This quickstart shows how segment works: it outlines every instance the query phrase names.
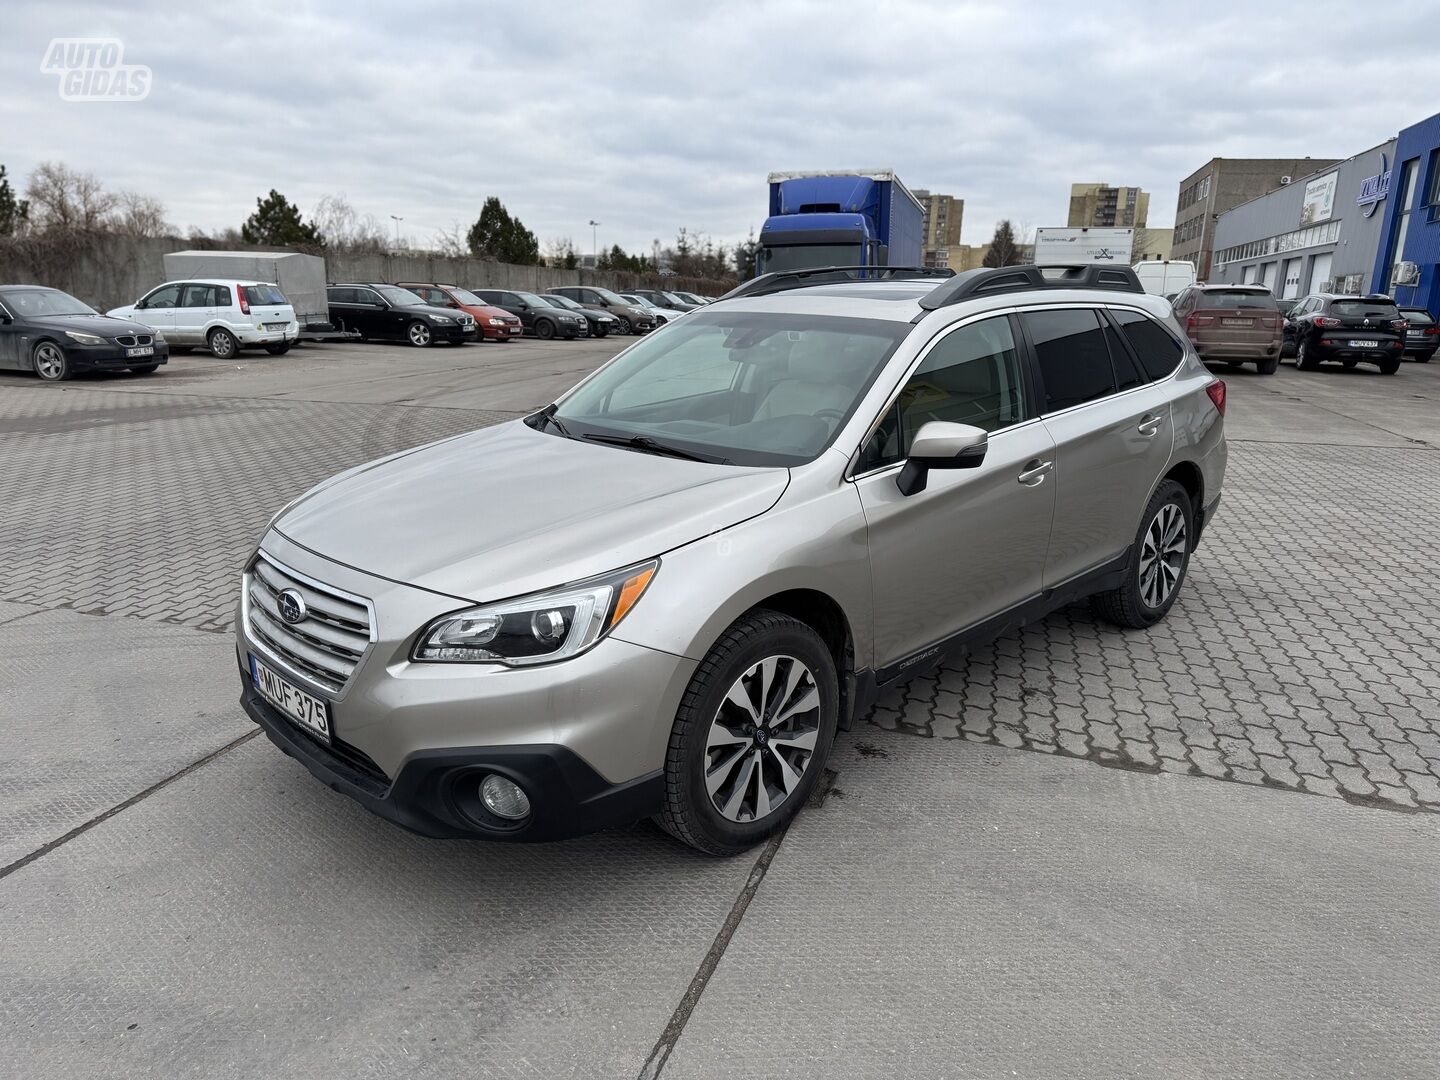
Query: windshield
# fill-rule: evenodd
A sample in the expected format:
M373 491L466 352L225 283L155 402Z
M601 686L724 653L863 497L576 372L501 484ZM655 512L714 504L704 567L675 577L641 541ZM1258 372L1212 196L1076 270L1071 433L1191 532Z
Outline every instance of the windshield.
M619 295L612 291L605 289L592 287L592 291L601 296L603 300L610 304L623 304L624 302Z
M540 298L554 305L566 308L583 310L582 306L569 297L558 295L546 294Z
M1196 309L1215 308L1256 308L1276 311L1276 303L1272 295L1267 292L1244 290L1203 290L1197 300Z
M855 266L863 264L862 249L859 244L821 244L817 245L792 245L776 247L764 247L760 249L760 273L839 266Z
M565 398L554 411L569 436L643 436L665 446L743 465L787 466L812 460L823 451L910 328L908 322L791 314L722 311L691 314L661 335L645 338Z
M58 290L38 288L0 292L0 299L14 314L27 316L72 315L95 315L96 311L76 298Z
M412 306L423 305L427 302L417 294L401 287L386 285L377 285L373 288L394 306Z
M1343 317L1394 319L1399 318L1399 311L1392 301L1375 301L1356 299L1335 300L1330 307L1331 314Z
M544 298L536 294L528 292L515 292L514 295L520 300L532 306L549 306Z
M676 294L670 293L663 293L664 298L672 305L676 305L693 306L689 304Z
M470 306L488 306L486 302L471 292L462 288L452 288L450 291L452 296L462 304Z
M650 302L630 294L619 294L622 300L626 303L637 307L644 308L654 307Z

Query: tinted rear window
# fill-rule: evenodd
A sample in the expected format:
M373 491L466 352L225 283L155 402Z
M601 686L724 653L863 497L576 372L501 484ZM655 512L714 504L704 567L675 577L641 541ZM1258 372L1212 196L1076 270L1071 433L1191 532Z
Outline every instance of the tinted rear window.
M1257 308L1276 311L1276 301L1270 293L1239 290L1201 290L1196 297L1196 308Z
M1028 312L1021 315L1031 340L1044 384L1047 412L1061 410L1106 396L1116 389L1109 350L1096 312L1087 308L1051 311Z
M1372 301L1356 299L1333 300L1330 307L1331 313L1343 317L1364 317L1399 318L1397 306L1392 301Z
M1422 326L1434 324L1435 320L1426 312L1407 310L1400 312L1402 316L1413 325Z
M249 305L283 305L289 303L285 297L278 288L272 285L243 286L244 297Z
M1157 322L1138 312L1122 310L1111 311L1151 380L1158 380L1171 374L1179 364L1183 354L1183 347Z

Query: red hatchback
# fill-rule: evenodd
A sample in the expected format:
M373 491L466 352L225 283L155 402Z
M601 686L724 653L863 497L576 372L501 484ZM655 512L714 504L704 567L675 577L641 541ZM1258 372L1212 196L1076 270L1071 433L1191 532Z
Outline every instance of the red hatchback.
M1225 362L1234 367L1252 361L1261 374L1274 374L1277 370L1282 348L1283 322L1274 295L1263 285L1195 284L1185 289L1172 304L1175 318L1185 330L1200 357L1207 362Z
M523 327L519 318L503 309L490 305L470 291L451 284L402 282L396 284L418 294L431 306L453 308L463 310L474 317L483 340L505 341L522 337Z

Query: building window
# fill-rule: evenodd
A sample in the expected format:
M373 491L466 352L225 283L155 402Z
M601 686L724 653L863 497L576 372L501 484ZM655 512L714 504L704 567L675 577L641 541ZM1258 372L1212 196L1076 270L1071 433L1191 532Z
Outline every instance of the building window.
M1392 261L1384 287L1387 291L1394 278L1397 265L1404 260L1404 250L1410 222L1418 162L1417 158L1404 162L1401 178L1397 220L1394 239Z

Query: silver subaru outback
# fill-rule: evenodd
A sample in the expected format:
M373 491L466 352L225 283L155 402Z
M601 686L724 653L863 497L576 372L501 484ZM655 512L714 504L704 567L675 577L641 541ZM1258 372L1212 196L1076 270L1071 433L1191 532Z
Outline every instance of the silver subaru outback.
M620 354L554 403L528 417L394 455L326 480L277 514L245 568L236 628L244 707L274 742L327 784L388 819L429 836L530 840L564 837L652 816L679 839L711 854L739 853L784 825L807 800L834 741L885 685L1087 595L1111 624L1142 629L1167 615L1183 585L1189 560L1219 501L1225 465L1224 384L1208 373L1158 297L1146 295L1129 269L1014 267L949 276L888 270L880 281L837 270L765 275Z

